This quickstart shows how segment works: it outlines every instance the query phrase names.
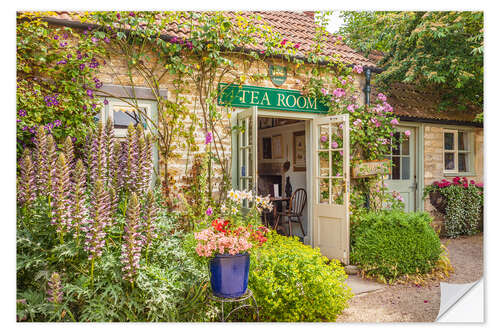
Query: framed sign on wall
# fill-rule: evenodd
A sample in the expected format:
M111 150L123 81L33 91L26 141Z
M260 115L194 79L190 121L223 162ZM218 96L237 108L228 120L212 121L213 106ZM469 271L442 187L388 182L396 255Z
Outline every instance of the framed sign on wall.
M305 131L293 132L293 171L306 171L306 150Z

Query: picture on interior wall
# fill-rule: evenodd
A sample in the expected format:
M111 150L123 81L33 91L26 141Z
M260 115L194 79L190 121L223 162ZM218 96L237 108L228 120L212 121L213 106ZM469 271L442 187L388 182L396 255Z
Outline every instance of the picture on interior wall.
M274 159L278 159L283 158L283 146L282 135L274 135L276 136L272 136L272 158Z
M272 159L272 148L271 137L263 137L262 140L262 154L263 159Z
M298 132L294 132L293 135L293 171L306 171L306 156L305 135L305 131Z

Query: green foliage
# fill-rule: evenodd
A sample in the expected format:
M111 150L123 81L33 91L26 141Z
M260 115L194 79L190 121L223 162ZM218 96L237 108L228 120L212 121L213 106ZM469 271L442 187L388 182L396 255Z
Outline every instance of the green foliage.
M310 321L334 321L347 305L348 300L352 297L350 290L344 283L347 277L339 262L334 260L329 263L327 258L322 256L319 249L314 249L299 242L297 238L290 238L279 235L274 231L268 234L268 240L262 247L252 251L249 281L249 286L253 291L260 309L260 318L264 321L283 321L287 322Z
M196 255L191 256L184 249L183 243L185 234L176 230L178 217L162 209L159 214L159 220L156 225L158 237L150 246L148 259L141 258L141 265L133 288L122 277L121 249L119 241L119 232L126 220L119 215L115 217L117 225L107 242L102 256L97 262L94 274L93 287L90 283L89 262L86 254L76 240L71 240L59 245L54 226L50 225L47 204L42 199L34 203L29 216L19 212L17 239L17 300L17 313L19 320L34 321L210 321L216 314L213 306L206 302L206 288L208 284L208 272L205 266L196 260ZM55 271L61 274L63 295L61 304L57 306L48 301L47 284L50 274Z
M411 83L437 90L442 96L441 108L456 106L467 112L482 112L483 102L483 13L471 11L389 12L355 12L347 11L342 14L346 24L340 31L346 38L348 45L367 54L372 50L382 51L386 54L379 64L385 71L376 77L376 82L388 85L393 82ZM468 105L476 106L472 111Z
M482 188L471 185L467 187L459 186L449 186L440 189L440 193L446 197L446 211L444 223L445 235L448 237L456 237L462 235L471 235L479 232L479 224L482 217L483 201L483 193Z
M382 277L390 282L403 274L428 273L434 268L441 253L441 246L439 238L431 226L431 218L428 213L407 213L396 210L387 210L378 212L371 212L361 216L352 222L351 229L351 261L360 266L364 273L370 276Z
M99 81L94 81L94 76L99 65L97 58L103 53L102 43L98 45L92 41L89 33L81 34L76 33L70 28L53 28L43 21L38 13L26 13L17 15L18 21L16 27L16 67L17 89L16 93L17 139L17 146L18 154L22 151L23 147L32 145L32 140L35 129L41 125L50 131L58 143L62 144L62 140L70 135L81 144L89 128L94 128L94 117L99 111L101 104L87 89L94 90Z

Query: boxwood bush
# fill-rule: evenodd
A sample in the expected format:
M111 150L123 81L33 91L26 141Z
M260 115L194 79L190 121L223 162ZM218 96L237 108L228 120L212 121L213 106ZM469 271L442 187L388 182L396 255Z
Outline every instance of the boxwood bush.
M441 254L441 246L439 238L431 226L431 218L428 213L407 213L397 210L390 210L386 211L371 212L359 217L353 224L351 228L351 260L360 267L365 274L373 276L379 276L391 280L403 274L427 273L433 269Z
M274 231L269 233L268 240L261 248L255 249L252 253L249 280L249 286L253 291L260 309L260 321L292 322L307 321L334 321L347 305L348 300L353 296L345 283L347 276L339 262L335 260L330 262L326 257L322 256L319 250L302 244L297 238L290 238L279 235Z

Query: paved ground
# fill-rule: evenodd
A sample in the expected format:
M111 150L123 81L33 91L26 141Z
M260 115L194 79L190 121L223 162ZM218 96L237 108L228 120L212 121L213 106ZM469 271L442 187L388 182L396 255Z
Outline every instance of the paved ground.
M440 281L433 281L423 288L412 285L402 285L386 286L382 289L358 294L350 300L350 305L338 319L337 322L433 322L439 313L440 299ZM450 253L450 260L456 271L444 282L453 283L468 283L476 281L483 276L483 238L481 234L473 236L454 239L443 239L442 243L447 247Z

